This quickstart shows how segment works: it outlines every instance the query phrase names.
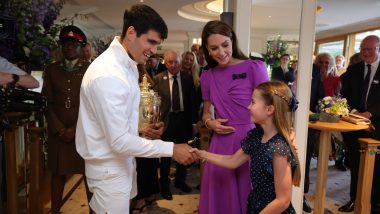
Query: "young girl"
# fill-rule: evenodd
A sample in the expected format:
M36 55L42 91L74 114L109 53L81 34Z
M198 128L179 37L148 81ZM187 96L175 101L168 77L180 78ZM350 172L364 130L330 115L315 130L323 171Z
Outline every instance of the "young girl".
M247 213L296 213L290 202L291 196L292 183L299 187L300 177L300 171L298 158L293 148L290 143L290 135L292 124L292 113L297 107L297 102L287 85L281 82L267 82L259 85L254 91L252 96L252 100L248 108L250 112L252 122L257 124L256 128L249 131L247 135L241 142L241 148L234 155L222 155L211 153L204 151L199 151L194 149L199 157L213 164L232 169L234 169L245 163L250 157L251 161L250 168L250 173L252 189L249 195L248 202Z

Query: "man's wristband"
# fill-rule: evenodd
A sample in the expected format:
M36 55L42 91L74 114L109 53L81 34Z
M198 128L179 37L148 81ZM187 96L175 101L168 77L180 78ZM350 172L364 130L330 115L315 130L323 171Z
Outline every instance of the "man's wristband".
M12 84L15 84L19 81L20 77L16 74L12 74L12 78L13 78Z

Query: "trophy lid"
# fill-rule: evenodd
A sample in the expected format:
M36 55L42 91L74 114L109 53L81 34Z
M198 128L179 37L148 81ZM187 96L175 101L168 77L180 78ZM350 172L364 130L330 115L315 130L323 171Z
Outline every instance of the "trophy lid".
M150 83L148 81L146 74L144 74L142 78L142 82L140 84L140 88L141 92L148 92L150 87Z

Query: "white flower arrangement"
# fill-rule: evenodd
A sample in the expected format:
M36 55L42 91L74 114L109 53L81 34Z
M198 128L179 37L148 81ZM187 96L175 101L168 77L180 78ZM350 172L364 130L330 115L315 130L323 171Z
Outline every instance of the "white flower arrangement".
M348 116L349 112L349 107L345 98L327 96L322 99L318 101L318 109L320 112L324 112L328 114L334 115L339 117Z

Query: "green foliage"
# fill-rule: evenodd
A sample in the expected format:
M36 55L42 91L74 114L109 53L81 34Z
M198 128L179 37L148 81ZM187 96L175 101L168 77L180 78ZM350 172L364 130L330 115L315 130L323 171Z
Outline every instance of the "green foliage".
M0 10L6 17L13 17L16 21L16 40L15 55L22 56L29 58L31 69L42 69L44 65L49 64L52 60L50 52L58 48L57 37L63 25L54 24L55 19L57 18L66 0L60 0L56 1L52 0L5 0L0 6Z
M277 67L280 66L280 59L281 55L287 53L288 45L286 41L281 40L281 36L278 36L276 40L268 41L267 42L267 53L263 54L263 56L267 65L273 68L273 67Z

